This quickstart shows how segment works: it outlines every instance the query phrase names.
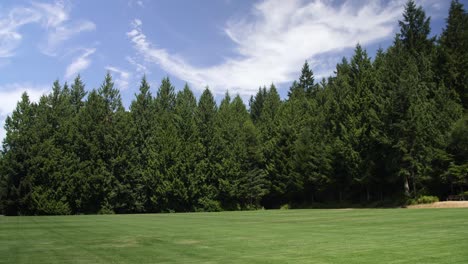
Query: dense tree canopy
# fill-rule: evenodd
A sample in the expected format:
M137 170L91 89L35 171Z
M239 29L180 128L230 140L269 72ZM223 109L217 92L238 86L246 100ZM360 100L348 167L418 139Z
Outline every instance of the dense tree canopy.
M353 55L337 64L334 75L317 83L310 65L305 61L297 81L293 82L285 99L281 99L274 84L262 87L251 97L247 108L240 96L226 93L218 106L209 88L205 89L198 100L187 85L178 92L167 77L154 94L144 76L128 110L123 107L119 90L115 88L111 75L107 74L100 88L87 92L79 75L71 85L54 82L50 94L42 96L38 102L31 102L26 92L5 122L6 135L0 155L0 212L6 214L38 214L123 213L232 210L260 208L277 208L285 204L292 206L312 206L319 203L342 204L394 205L422 195L436 195L444 199L447 195L463 193L468 189L468 16L459 0L452 1L446 26L439 38L431 37L429 20L423 9L410 0L406 4L399 32L388 50L379 49L373 60L361 45L357 44Z

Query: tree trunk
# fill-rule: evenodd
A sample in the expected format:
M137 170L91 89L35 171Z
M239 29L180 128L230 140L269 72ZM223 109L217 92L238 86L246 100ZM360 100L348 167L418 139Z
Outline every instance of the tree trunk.
M405 196L408 197L410 196L409 183L408 178L409 177L405 176L404 181L404 186Z

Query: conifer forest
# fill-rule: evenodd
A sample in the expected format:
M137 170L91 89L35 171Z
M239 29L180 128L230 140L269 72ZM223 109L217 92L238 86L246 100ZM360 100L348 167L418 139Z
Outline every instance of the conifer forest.
M144 76L130 106L127 110L109 72L98 89L86 89L84 81L78 76L70 83L53 82L51 93L42 96L38 102L32 102L25 92L4 124L6 134L0 153L0 215L32 215L211 211L290 207L301 208L320 206L360 205L374 207L397 206L424 195L433 195L444 201L449 195L462 195L468 191L468 15L462 3L453 0L442 32L437 37L431 34L430 19L422 8L411 0L406 3L392 46L378 51L372 58L360 44L356 44L353 55L337 64L334 75L319 81L315 77L312 69L306 61L298 78L290 87L286 98L281 98L274 84L260 87L247 103L238 95L227 92L218 104L208 86L197 99L189 86L176 89L167 77L162 80L159 87L150 87Z

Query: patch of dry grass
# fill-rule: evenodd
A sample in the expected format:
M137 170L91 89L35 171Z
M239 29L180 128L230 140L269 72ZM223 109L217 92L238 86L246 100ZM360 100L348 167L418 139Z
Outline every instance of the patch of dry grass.
M411 205L407 207L409 208L468 208L468 201L443 201L441 202L437 202L429 204L425 204Z

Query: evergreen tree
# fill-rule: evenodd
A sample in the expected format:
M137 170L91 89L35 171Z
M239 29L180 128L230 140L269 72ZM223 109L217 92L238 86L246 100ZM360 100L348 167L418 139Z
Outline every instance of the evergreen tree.
M196 120L197 128L202 149L199 153L199 160L196 167L196 176L201 182L205 183L199 191L203 195L193 202L197 204L195 210L212 211L218 211L222 209L217 199L218 195L218 182L217 165L219 161L216 157L216 155L219 150L220 145L218 144L219 134L215 132L215 128L217 117L217 105L211 92L207 87L200 97L196 111Z
M177 172L177 165L178 156L176 151L181 143L177 137L176 116L175 112L176 98L175 89L168 78L164 78L159 88L154 102L156 111L156 128L151 142L153 149L149 155L149 166L151 170L154 193L150 198L153 210L160 211L170 211L179 210L186 199L187 192Z
M81 78L79 74L74 80L74 82L71 86L70 95L71 97L70 102L71 100L71 105L74 107L75 113L78 113L81 108L84 104L83 100L87 93L85 90L85 86L81 80Z
M448 146L448 151L450 154L449 164L448 168L443 176L446 182L450 183L450 193L453 194L462 193L466 191L468 187L468 114L465 113L464 117L457 122L454 127L451 133Z
M280 198L284 192L285 186L284 188L283 175L279 172L282 155L280 151L279 136L279 112L281 108L282 102L275 86L272 84L269 89L264 103L263 111L257 126L260 132L260 137L262 144L263 154L265 161L265 170L267 181L268 192L264 198L263 204L268 207L274 207L279 206L282 201Z
M161 113L168 113L174 111L176 99L175 89L173 85L171 83L168 77L167 77L162 80L161 86L159 87L155 101L156 106L156 110Z
M309 117L310 105L305 93L305 90L295 81L290 88L290 96L286 102L282 104L278 114L279 121L278 122L278 138L276 147L279 152L278 157L275 162L276 170L281 182L280 186L274 183L272 184L272 188L277 188L277 190L272 190L271 193L278 193L282 198L280 203L287 203L294 202L302 192L303 188L303 179L301 175L294 173L294 164L291 158L294 153L294 145L300 132L304 127Z
M6 117L5 126L6 136L3 142L3 151L2 155L3 165L3 171L6 183L6 188L4 198L2 200L4 211L8 215L28 214L30 209L32 186L33 180L29 174L32 155L32 149L34 142L33 135L33 131L35 112L35 105L30 102L29 97L27 93L23 93L21 98L11 116Z
M144 75L139 86L139 94L135 94L135 98L130 105L130 110L131 118L129 131L132 139L131 143L128 147L131 153L130 158L132 166L127 169L130 171L129 175L132 179L133 199L132 199L135 212L142 212L150 210L149 199L155 191L149 186L153 186L151 179L152 174L148 167L150 154L154 148L150 144L155 128L155 114L154 99L150 91L150 87Z
M405 9L403 15L403 20L399 22L400 30L400 34L399 36L404 46L408 51L418 53L428 54L431 52L434 39L428 37L430 33L430 18L426 18L425 12L420 5L418 8L413 0L408 0L405 6Z
M467 28L467 14L459 0L452 1L446 26L437 44L430 36L429 17L411 0L406 5L399 31L388 50L379 49L373 62L359 43L349 61L346 57L338 64L334 75L316 84L312 70L306 60L297 81L293 81L286 99L282 101L275 86L262 87L250 98L248 111L240 96L231 97L227 92L218 109L212 93L206 87L198 102L188 86L177 92L168 77L163 79L154 98L145 76L142 80L128 111L124 108L120 94L108 72L100 88L87 93L79 74L70 87L55 81L50 92L33 104L25 92L5 124L6 135L0 155L0 212L9 215L75 214L82 213L121 213L230 210L236 209L277 208L282 205L305 206L319 202L374 203L389 200L393 203L421 195L437 195L443 199L446 195L464 193L468 187L467 124L466 108Z
M440 42L438 60L438 77L447 87L456 91L461 101L464 108L468 109L468 76L467 72L468 64L468 15L464 9L463 4L456 0L452 0L447 21L447 25L441 35L439 42Z
M244 155L243 160L240 161L243 166L242 167L243 172L238 180L239 184L239 192L238 194L240 202L244 208L253 208L255 209L261 207L260 202L267 193L268 191L268 182L266 178L265 163L260 143L258 131L251 120L246 120L243 125L243 131Z
M68 200L68 187L70 168L76 161L75 156L69 151L70 141L68 137L70 133L70 124L69 120L73 118L73 110L70 103L70 91L66 83L63 87L55 80L52 89L52 93L47 96L42 96L36 109L36 120L34 129L35 133L35 143L32 148L31 170L30 174L34 180L33 182L32 201L33 205L30 213L51 215L56 214L70 214L72 209Z
M256 123L260 117L262 113L264 105L264 102L267 94L267 90L266 87L260 87L255 97L251 97L249 102L250 110L250 115L253 122Z
M300 75L298 86L302 89L300 90L304 90L307 96L310 97L314 96L317 91L318 87L315 83L315 81L314 76L312 71L309 67L309 65L307 61L305 61L301 71L301 77Z
M219 162L216 169L216 173L218 176L218 188L219 194L218 198L224 208L231 209L237 209L240 205L238 199L238 180L241 176L242 170L240 161L242 157L242 141L238 139L242 137L242 126L249 116L247 110L240 97L236 97L232 102L229 93L227 93L221 102L217 116L215 137L216 143L216 158Z
M200 158L199 154L202 150L202 146L199 137L198 128L196 122L197 101L194 95L186 83L183 90L177 93L175 109L176 119L176 125L180 142L179 149L175 150L178 154L178 159L176 165L177 169L177 173L183 186L185 186L181 189L186 191L180 195L186 200L182 200L179 206L183 211L192 211L198 207L194 201L196 201L205 196L204 189L206 183L204 177L196 173L196 167L197 163Z

